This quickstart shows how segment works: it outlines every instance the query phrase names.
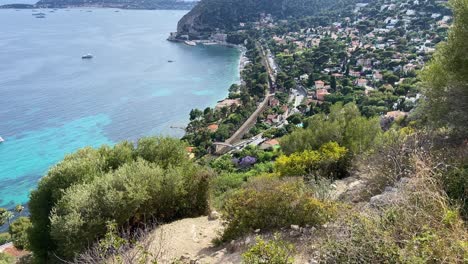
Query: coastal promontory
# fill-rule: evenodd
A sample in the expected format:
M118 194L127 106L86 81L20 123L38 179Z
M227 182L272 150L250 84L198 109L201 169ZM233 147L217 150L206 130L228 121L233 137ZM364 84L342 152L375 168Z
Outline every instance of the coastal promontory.
M236 28L242 23L247 22L258 21L262 14L269 14L277 18L287 19L289 17L310 16L324 10L330 10L343 5L348 4L353 1L333 0L239 0L201 0L194 8L179 21L178 26L178 35L188 35L192 38L197 38L207 32L213 32L219 30L231 30Z

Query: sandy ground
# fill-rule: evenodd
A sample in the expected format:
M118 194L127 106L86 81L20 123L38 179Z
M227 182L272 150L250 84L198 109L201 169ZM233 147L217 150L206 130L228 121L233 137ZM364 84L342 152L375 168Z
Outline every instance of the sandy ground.
M157 256L158 263L166 264L173 263L208 264L215 264L220 263L227 264L242 263L241 254L248 246L254 243L256 234L251 234L221 247L214 247L212 241L219 236L222 230L222 224L219 219L213 220L209 220L207 216L183 219L169 224L162 225L155 230L151 232L147 239L151 240L150 252ZM287 228L281 231L283 237L287 237L292 238L297 247L298 252L295 258L295 263L315 263L306 252L308 247L303 247L311 244L316 233L302 234ZM346 179L335 181L330 194L330 198L336 200L349 192L363 187L363 181L353 177Z
M151 248L154 253L158 254L158 263L172 263L175 261L180 261L183 263L241 263L240 252L228 253L227 249L223 248L215 248L212 243L213 239L217 238L222 228L220 220L208 220L208 217L203 217L183 219L169 224L163 225L155 230L148 238L152 241Z

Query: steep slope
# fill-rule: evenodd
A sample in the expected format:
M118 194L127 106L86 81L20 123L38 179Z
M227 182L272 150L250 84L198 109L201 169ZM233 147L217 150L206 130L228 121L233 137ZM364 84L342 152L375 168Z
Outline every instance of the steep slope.
M186 15L178 22L178 34L188 34L195 37L204 32L214 31L216 29L231 29L236 26L241 22L257 21L261 13L270 14L277 18L298 17L312 15L320 11L344 5L354 1L334 0L202 0Z

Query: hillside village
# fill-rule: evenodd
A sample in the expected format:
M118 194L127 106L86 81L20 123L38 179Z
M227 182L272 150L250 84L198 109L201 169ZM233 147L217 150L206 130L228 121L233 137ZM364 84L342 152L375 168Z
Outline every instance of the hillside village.
M330 4L311 16L284 15L280 18L266 12L259 12L257 20L239 22L237 18L226 17L226 28L211 28L221 23L216 15L235 14L246 7L233 5L231 0L204 0L178 23L184 31L172 33L169 40L187 42L189 46L221 44L236 45L241 49L240 82L230 85L228 96L212 107L191 110L185 136L181 140L168 137L146 137L139 140L77 151L51 169L32 193L29 206L31 217L20 217L9 231L14 247L32 251L32 257L40 263L55 263L64 259L74 263L276 263L280 264L305 263L466 263L468 250L466 222L468 218L467 114L468 82L467 34L468 0L435 1L379 0L364 2L329 0ZM291 0L286 2L296 8L306 3L325 6L323 0ZM211 24L194 20L212 16ZM248 4L256 4L258 0L243 0Z
M248 95L257 94L251 99L258 104L264 98L260 90L269 90L274 96L269 99L267 107L258 118L258 122L244 135L244 142L239 144L241 148L251 145L259 146L268 140L280 137L292 131L295 126L303 127L302 120L307 117L322 112L328 112L331 105L338 102L346 103L356 102L362 114L367 117L380 116L382 127L387 130L394 120L403 122L416 105L421 96L419 89L417 73L431 57L437 44L447 39L447 31L452 20L452 15L447 1L429 1L384 0L352 4L350 8L322 14L311 18L291 19L275 19L272 15L263 13L258 22L241 22L233 32L218 31L211 34L210 41L224 43L228 40L235 41L248 34L256 34L260 36L261 43L268 48L265 63L256 58L256 65L251 65L252 55L242 60L243 80L240 86L230 90L229 98L219 102L215 109L228 118L215 119L211 118L196 121L196 129L188 129L189 133L207 128L212 137L202 146L208 147L200 153L215 152L212 143L226 140L240 125L253 110L252 101L247 105L241 89ZM273 70L275 78L270 87L259 87L259 92L248 91L241 87L257 87L256 81L250 80L259 76L254 69L261 69L261 64L266 65ZM199 145L200 141L194 141L193 145Z
M406 116L414 107L420 95L416 84L418 80L416 74L431 57L436 45L447 38L447 30L452 19L448 10L435 9L431 1L401 1L395 0L356 4L352 16L341 17L328 25L313 27L304 27L293 30L288 26L284 31L281 25L287 21L276 22L268 15L260 22L256 23L256 28L267 32L273 36L266 41L274 53L280 68L288 75L282 85L285 92L290 88L300 92L304 87L307 93L301 102L300 113L312 115L316 108L325 109L332 103L356 101L364 115L369 116L378 115L392 119ZM445 5L447 1L436 1L440 5ZM295 80L288 82L288 77Z

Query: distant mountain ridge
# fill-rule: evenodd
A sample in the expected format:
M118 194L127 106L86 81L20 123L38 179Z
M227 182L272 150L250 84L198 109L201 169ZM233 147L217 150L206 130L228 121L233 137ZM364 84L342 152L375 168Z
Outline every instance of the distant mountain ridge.
M86 6L113 7L119 8L138 9L173 9L190 10L195 6L196 2L192 1L174 0L41 0L34 6L38 7L55 8L69 7Z
M178 35L186 34L195 37L202 32L213 31L217 29L225 29L229 30L243 22L249 22L257 20L261 13L270 14L277 18L295 17L313 15L320 11L337 7L341 7L356 0L201 0L194 8L179 21L178 26Z

